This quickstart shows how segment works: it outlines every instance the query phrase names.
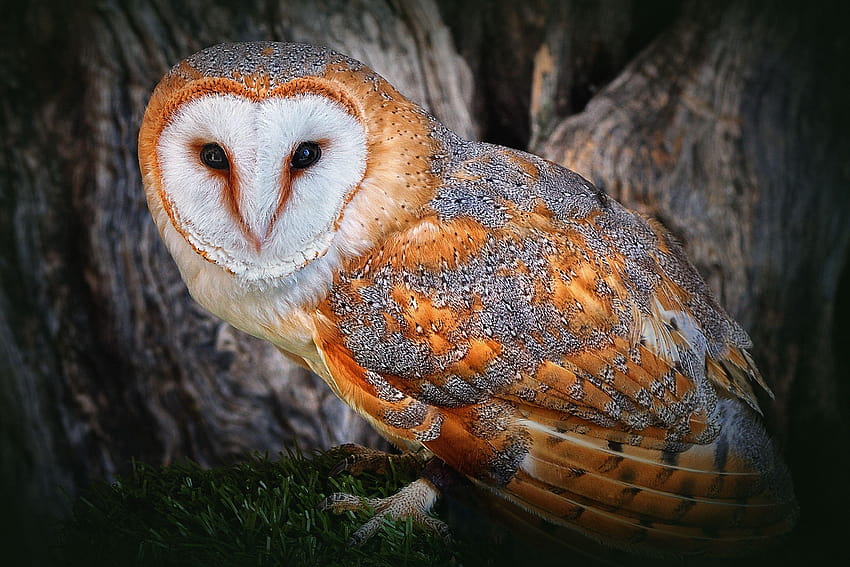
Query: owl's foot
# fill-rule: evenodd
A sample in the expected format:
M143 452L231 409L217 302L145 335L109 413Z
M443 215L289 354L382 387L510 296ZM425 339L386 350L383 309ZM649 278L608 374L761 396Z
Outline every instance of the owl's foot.
M397 455L351 443L342 445L336 448L346 454L345 458L330 471L330 476L335 476L345 471L355 476L365 472L371 472L378 475L388 474L391 470L418 471L422 470L431 454L425 449L414 452L409 452Z
M337 514L345 512L367 509L374 512L374 516L352 534L347 543L351 546L359 546L375 534L381 526L385 518L392 519L403 519L410 518L416 523L445 539L450 540L450 528L443 522L428 514L438 499L440 492L436 485L426 478L420 478L405 486L391 496L384 498L365 498L345 493L333 493L319 504L320 510L330 510Z

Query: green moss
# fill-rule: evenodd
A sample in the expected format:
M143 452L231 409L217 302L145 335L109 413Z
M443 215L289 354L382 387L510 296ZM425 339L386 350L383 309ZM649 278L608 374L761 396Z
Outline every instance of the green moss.
M318 510L317 505L327 494L340 491L366 496L388 496L414 477L410 472L394 471L385 477L364 474L356 477L345 474L329 479L328 472L340 459L339 453L330 452L308 459L296 454L284 455L276 461L261 456L227 467L204 469L190 461L160 468L134 462L132 472L110 485L97 484L74 502L72 519L62 527L59 551L63 565L100 565L215 566L220 565L377 566L469 564L461 559L463 555L483 560L478 549L461 549L406 521L388 522L376 536L357 549L345 546L350 535L369 518L366 513L336 515Z

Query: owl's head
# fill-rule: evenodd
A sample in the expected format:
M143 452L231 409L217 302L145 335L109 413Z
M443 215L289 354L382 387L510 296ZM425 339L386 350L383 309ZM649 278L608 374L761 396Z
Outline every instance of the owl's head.
M201 51L175 66L156 87L144 116L139 139L139 158L149 206L165 241L189 284L200 270L217 269L243 284L276 285L316 264L340 262L370 246L387 231L399 227L425 199L436 184L430 161L436 150L432 119L363 64L324 48L300 44L258 42L220 45Z

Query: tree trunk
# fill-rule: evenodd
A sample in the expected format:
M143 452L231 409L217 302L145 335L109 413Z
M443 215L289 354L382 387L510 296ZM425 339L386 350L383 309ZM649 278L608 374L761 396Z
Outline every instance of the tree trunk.
M847 267L850 221L847 66L848 42L841 35L841 4L779 9L759 3L598 2L535 0L525 3L373 0L326 2L256 1L237 5L219 0L135 3L108 0L75 8L41 4L14 7L4 20L0 56L0 318L0 497L13 506L14 534L41 536L27 522L61 510L60 486L72 493L92 478L112 478L134 458L157 464L188 457L207 465L234 460L247 451L276 452L297 442L304 450L352 441L376 445L377 437L314 376L288 363L270 346L235 331L193 304L146 211L136 158L137 128L152 88L170 66L199 49L219 42L267 39L325 44L367 63L461 135L530 149L577 171L627 205L660 219L677 235L726 308L752 333L755 356L777 397L763 403L773 433L784 442L802 505L799 547L814 543L829 527L818 518L847 497L839 481L850 460L834 443L850 434L843 412L849 398L839 355L850 339ZM832 541L840 542L840 524L833 524Z

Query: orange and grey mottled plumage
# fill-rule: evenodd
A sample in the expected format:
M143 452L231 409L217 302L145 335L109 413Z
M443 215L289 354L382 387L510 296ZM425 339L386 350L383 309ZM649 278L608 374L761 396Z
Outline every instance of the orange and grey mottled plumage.
M247 332L271 341L290 357L319 373L337 394L397 446L410 450L425 448L451 468L536 515L620 548L676 553L734 550L769 541L790 529L796 508L789 478L761 424L752 384L764 385L746 349L751 345L746 333L721 309L683 252L660 225L634 215L574 172L524 152L460 139L362 64L326 49L297 44L251 43L215 46L194 55L172 69L153 94L140 133L139 156L151 212L193 296L210 311Z

